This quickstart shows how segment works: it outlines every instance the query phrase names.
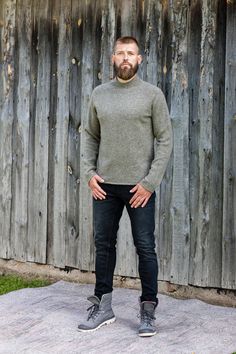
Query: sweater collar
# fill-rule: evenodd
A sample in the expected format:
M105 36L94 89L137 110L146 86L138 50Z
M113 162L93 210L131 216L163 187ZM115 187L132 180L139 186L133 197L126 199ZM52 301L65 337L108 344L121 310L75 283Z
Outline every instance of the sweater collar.
M137 86L141 80L137 75L137 73L134 78L130 81L126 82L128 83L123 82L125 83L118 81L117 77L116 79L115 77L112 81L115 86L121 88L128 88Z

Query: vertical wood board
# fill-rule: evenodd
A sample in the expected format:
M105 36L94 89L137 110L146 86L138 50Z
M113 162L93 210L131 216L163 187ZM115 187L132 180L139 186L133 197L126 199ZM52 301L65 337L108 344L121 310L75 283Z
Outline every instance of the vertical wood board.
M12 192L11 188L12 182L12 160L13 156L12 147L12 131L13 117L14 79L14 59L15 37L15 22L16 2L12 1L11 3L4 3L0 10L0 42L1 40L0 53L1 70L0 75L0 88L1 92L0 101L0 180L0 257L5 258L11 258L11 252L10 241L11 237L10 233L11 219Z
M14 153L13 174L13 181L12 185L13 201L11 223L11 239L12 257L17 260L24 261L27 259L27 244L28 222L28 190L29 186L28 182L29 172L29 135L30 113L30 87L31 85L30 74L31 38L32 28L31 0L20 0L17 2L16 33L16 40L17 44L16 48L15 65L16 73L15 90L14 111L15 119L13 127L13 149Z
M222 288L236 289L236 207L236 127L236 39L235 35L236 31L236 3L229 3L227 9L226 45L226 56L225 67L226 71L225 84L225 122L224 131L225 135L224 144L224 186L223 209L223 227L222 250L222 262L223 266L222 273Z
M50 97L51 57L50 44L51 40L50 33L50 15L49 1L38 1L35 5L34 21L35 41L34 45L36 50L37 60L31 62L35 70L33 78L32 86L36 85L37 89L35 95L35 100L31 106L30 145L30 151L29 153L31 158L29 171L28 218L28 241L27 260L42 263L46 263L46 249L47 227L47 210L48 164L48 145Z

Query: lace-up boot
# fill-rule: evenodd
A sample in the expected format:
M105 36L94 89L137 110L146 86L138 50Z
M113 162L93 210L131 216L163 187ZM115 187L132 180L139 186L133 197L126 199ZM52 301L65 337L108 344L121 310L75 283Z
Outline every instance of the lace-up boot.
M98 297L94 296L96 295L88 297L88 301L89 301L93 304L86 310L90 312L89 313L86 321L78 326L78 330L82 332L90 332L94 331L104 325L112 323L115 321L115 316L112 309L111 305L112 297L112 293L107 293L109 294L104 294L101 299L100 301Z
M156 302L144 301L140 303L140 315L141 323L139 329L139 336L141 337L145 337L152 336L156 334L156 329L154 323L155 317L154 317L156 305Z

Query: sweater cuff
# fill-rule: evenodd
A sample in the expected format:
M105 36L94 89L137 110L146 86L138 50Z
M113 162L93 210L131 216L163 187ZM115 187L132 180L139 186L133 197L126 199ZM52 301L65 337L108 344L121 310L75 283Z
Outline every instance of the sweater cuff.
M155 187L151 184L145 180L145 177L143 180L138 183L147 190L152 193L155 191Z

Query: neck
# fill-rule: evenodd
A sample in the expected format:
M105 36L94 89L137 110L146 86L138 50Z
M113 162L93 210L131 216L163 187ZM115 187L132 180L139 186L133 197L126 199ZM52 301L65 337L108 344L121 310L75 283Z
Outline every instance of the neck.
M121 83L127 83L133 80L136 76L136 73L133 77L127 80L125 80L117 76L116 79Z

